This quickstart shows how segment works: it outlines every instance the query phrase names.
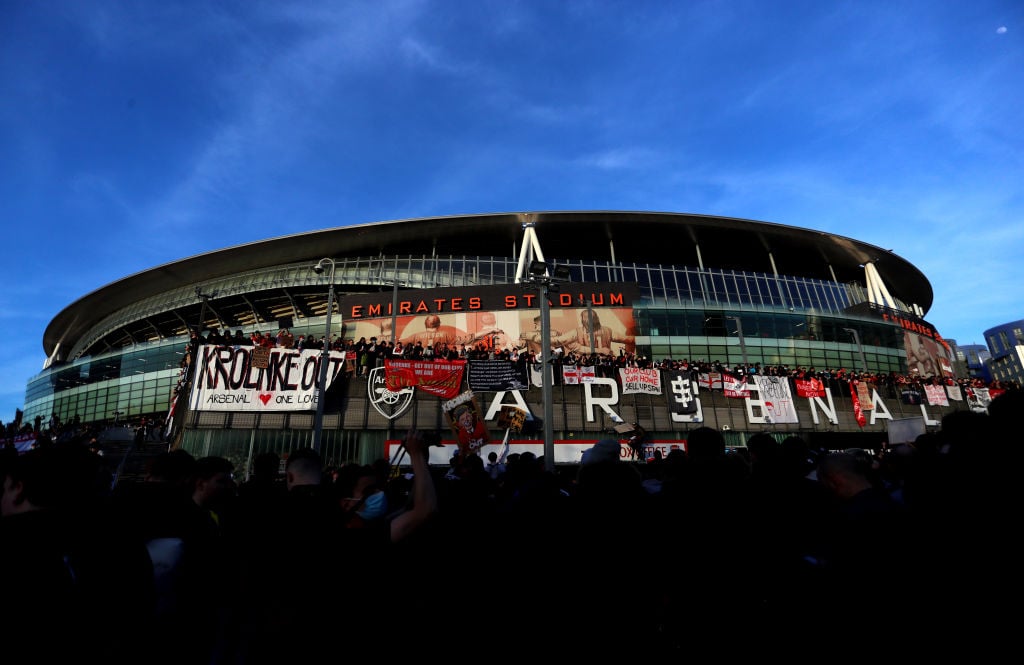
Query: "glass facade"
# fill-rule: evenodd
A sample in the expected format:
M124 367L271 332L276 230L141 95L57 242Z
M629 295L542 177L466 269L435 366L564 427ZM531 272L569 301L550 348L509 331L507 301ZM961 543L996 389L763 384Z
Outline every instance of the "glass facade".
M752 272L631 263L567 261L571 282L621 281L638 283L642 299L635 306L637 352L658 361L664 358L717 361L730 365L741 363L740 329L750 364L859 369L859 350L846 329L857 329L868 372L906 372L902 331L878 321L850 315L845 308L867 301L863 285ZM57 414L64 421L78 416L82 422L109 422L146 416L163 418L169 410L191 321L196 322L197 294L206 293L198 320L203 327L234 328L246 332L275 329L278 318L293 317L292 333L322 335L326 308L327 276L312 272L308 263L263 268L145 298L99 322L72 350L70 362L51 367L28 382L25 405L25 420ZM467 287L515 282L518 260L506 257L408 256L336 258L335 285L339 294L401 288ZM175 322L169 327L139 324L160 319Z

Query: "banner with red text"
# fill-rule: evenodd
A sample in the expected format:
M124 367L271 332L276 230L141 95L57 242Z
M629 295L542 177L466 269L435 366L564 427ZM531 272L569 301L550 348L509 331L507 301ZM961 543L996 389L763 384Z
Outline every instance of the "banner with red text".
M619 376L623 394L645 394L658 395L662 394L661 379L661 372L657 369L643 369L635 367L619 368Z
M925 385L924 388L928 404L935 406L948 406L949 404L944 386L940 385Z
M815 378L809 379L794 379L796 388L797 396L807 398L825 398L825 389L822 380Z
M725 396L732 398L746 398L750 396L750 392L745 382L742 378L737 378L728 373L722 373L722 383Z
M771 419L765 421L777 424L794 423L799 422L795 404L790 388L789 379L785 377L760 375L753 375L753 379L758 394L758 398L762 404L766 417Z
M462 360L444 361L429 361L395 360L385 359L385 387L395 393L411 387L449 400L458 395L462 384L466 361Z
M316 395L322 354L321 350L270 349L267 367L255 367L251 361L254 347L202 345L198 349L195 360L197 364L188 406L193 410L220 411L303 411L316 409ZM329 391L331 386L344 369L345 352L329 351L326 387Z

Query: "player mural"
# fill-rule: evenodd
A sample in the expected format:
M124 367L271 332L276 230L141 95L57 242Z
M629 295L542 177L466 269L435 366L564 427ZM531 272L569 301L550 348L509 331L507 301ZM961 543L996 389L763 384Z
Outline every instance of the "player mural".
M468 351L479 346L492 351L529 351L539 356L542 350L539 314L534 310L435 314L397 317L398 339L405 346L431 346L437 351L442 348L460 350L464 345ZM587 322L590 312L585 308L565 308L551 312L551 348L561 347L565 353L617 355L636 352L632 308L593 309L593 336ZM354 339L375 337L381 339L383 330L390 331L391 319L378 318L346 322L347 335Z
M397 308L388 294L364 294L346 297L341 308L347 337L356 341L360 337L402 341L403 345L474 349L479 346L496 351L528 350L540 354L541 348L538 294L511 285L465 288L428 289L399 292ZM637 285L626 283L589 283L577 285L563 284L561 293L549 295L552 345L567 352L616 354L635 351L633 303L639 297Z
M908 373L912 376L924 378L933 377L954 377L952 365L945 346L925 336L909 331L904 331L904 345L906 350L908 366Z

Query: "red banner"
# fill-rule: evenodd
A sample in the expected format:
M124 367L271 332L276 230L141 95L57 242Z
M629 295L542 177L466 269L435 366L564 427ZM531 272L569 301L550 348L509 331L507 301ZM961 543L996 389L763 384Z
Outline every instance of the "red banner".
M406 388L416 388L448 400L460 393L466 361L462 360L444 361L418 361L385 359L385 386L389 391L398 392Z
M857 386L860 381L851 381L851 394L854 413L858 425L862 428L866 425L866 418L857 394Z
M822 381L815 378L806 380L802 379L795 379L797 396L807 398L821 398L825 397L825 390Z

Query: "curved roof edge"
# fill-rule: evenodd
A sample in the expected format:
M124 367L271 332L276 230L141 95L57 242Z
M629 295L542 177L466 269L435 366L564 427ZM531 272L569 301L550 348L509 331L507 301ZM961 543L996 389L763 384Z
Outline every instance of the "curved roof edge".
M514 256L522 240L522 225L533 221L548 260L556 260L563 247L575 259L695 266L699 263L715 268L818 277L842 282L863 281L863 264L873 262L894 296L929 310L933 295L929 280L912 264L890 251L850 238L816 230L747 219L686 213L619 211L538 211L453 215L355 224L281 236L211 251L164 264L116 280L77 299L58 313L44 331L43 348L49 358L58 347L68 348L97 322L131 303L163 292L258 268L309 261L311 265L324 256L417 255Z

